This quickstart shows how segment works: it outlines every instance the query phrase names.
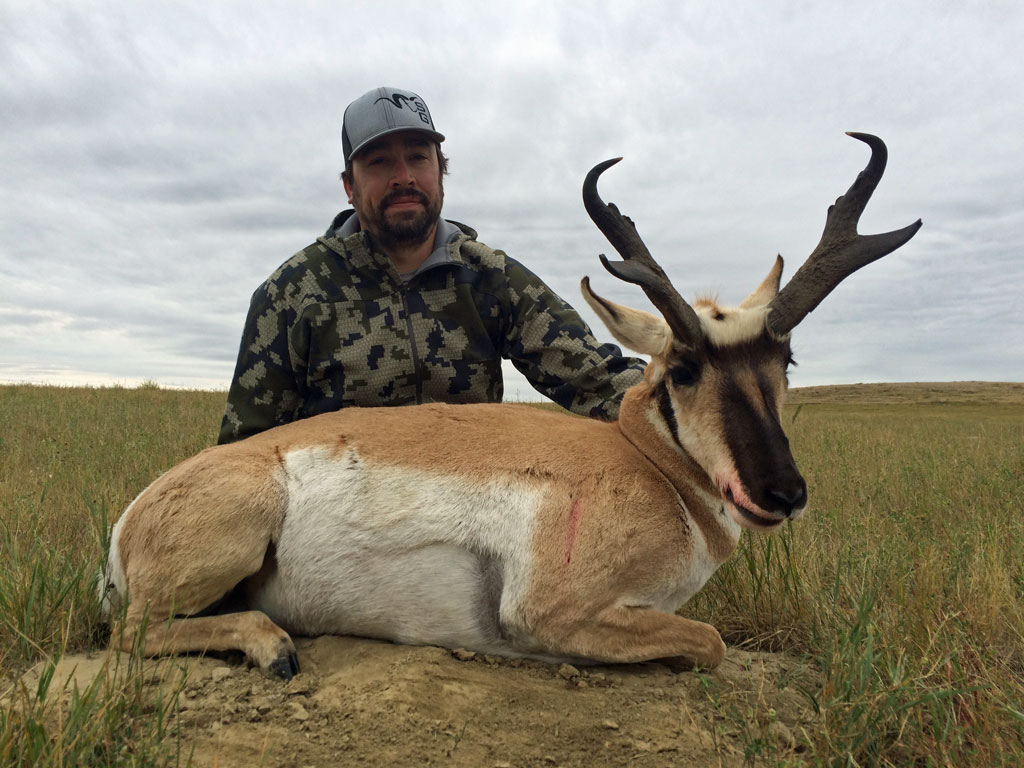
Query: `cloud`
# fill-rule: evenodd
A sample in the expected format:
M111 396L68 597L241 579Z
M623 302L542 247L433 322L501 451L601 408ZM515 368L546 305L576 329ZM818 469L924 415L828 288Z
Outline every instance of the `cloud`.
M605 335L578 295L579 276L589 273L612 300L649 308L642 293L602 272L595 256L610 249L579 203L581 179L595 162L621 154L625 160L601 178L601 194L627 211L684 296L708 293L739 302L782 252L790 275L818 241L827 205L846 189L867 160L866 147L842 135L847 129L878 132L890 146L889 168L860 225L865 233L893 229L921 217L926 226L908 246L852 277L797 329L798 383L909 379L1019 379L1024 366L1024 314L1021 310L1024 154L1018 135L1024 104L1014 97L1024 73L1017 51L1024 28L1024 12L1012 5L860 4L498 3L380 4L288 3L13 3L0 8L0 164L0 379L71 380L151 379L227 386L250 293L278 264L319 235L346 200L340 182L340 119L346 104L373 85L416 88L428 100L451 160L445 211L540 274Z

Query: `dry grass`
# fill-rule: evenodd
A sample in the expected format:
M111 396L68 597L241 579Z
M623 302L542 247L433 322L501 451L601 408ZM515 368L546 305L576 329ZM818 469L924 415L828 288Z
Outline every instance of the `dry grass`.
M791 405L816 403L825 404L933 404L959 403L1024 405L1024 383L1000 382L913 382L909 383L881 383L804 387L790 390L788 400Z

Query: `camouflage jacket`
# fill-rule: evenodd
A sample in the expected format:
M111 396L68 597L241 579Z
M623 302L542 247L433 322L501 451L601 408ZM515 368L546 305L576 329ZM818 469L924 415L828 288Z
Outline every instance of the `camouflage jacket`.
M614 420L624 391L641 380L644 361L622 357L617 346L599 343L578 314L526 268L504 254L476 241L473 229L450 222L440 221L434 251L421 269L405 280L363 231L345 235L345 211L326 234L281 265L253 294L218 442L231 442L284 423L350 406L387 406L439 401L454 403L501 402L503 391L501 360L507 357L538 391L572 412Z

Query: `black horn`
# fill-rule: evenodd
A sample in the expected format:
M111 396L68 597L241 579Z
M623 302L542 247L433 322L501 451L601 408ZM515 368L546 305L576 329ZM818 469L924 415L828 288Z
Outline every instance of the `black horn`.
M828 209L824 231L818 245L789 282L771 302L767 323L769 331L777 337L785 336L843 280L858 269L892 252L910 240L922 225L921 219L902 229L875 235L858 235L857 228L859 218L883 174L887 160L887 148L880 138L866 133L847 133L852 137L869 144L872 154L866 168L859 174L849 190Z
M601 262L608 271L618 278L640 286L667 322L677 340L689 346L697 346L702 338L699 319L693 309L675 290L664 271L654 259L640 237L631 219L621 214L615 204L605 204L597 192L597 181L602 172L622 159L616 158L599 163L587 174L583 186L583 202L590 217L625 261L610 262L604 254L600 255Z

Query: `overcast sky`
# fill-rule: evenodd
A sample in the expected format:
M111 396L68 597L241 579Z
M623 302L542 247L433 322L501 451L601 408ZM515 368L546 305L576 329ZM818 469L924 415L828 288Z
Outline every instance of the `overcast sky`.
M631 2L260 2L5 2L0 16L0 380L94 385L152 380L167 386L227 388L251 292L283 261L313 240L346 203L341 181L341 118L346 104L379 84L415 90L427 101L451 161L444 214L478 229L480 240L522 261L579 310L603 340L610 337L579 296L579 277L590 273L597 291L619 302L650 309L642 292L605 274L596 257L611 248L583 212L579 189L589 167L610 156L626 159L602 177L601 194L627 212L684 297L710 293L736 304L760 281L780 252L790 275L818 242L827 206L847 188L869 157L868 147L843 135L849 130L876 133L889 145L889 167L861 222L861 233L895 229L922 217L925 226L907 246L849 278L794 332L795 386L876 381L1024 379L1024 96L1024 5L1016 2ZM532 393L518 375L507 377L506 397L529 400Z

